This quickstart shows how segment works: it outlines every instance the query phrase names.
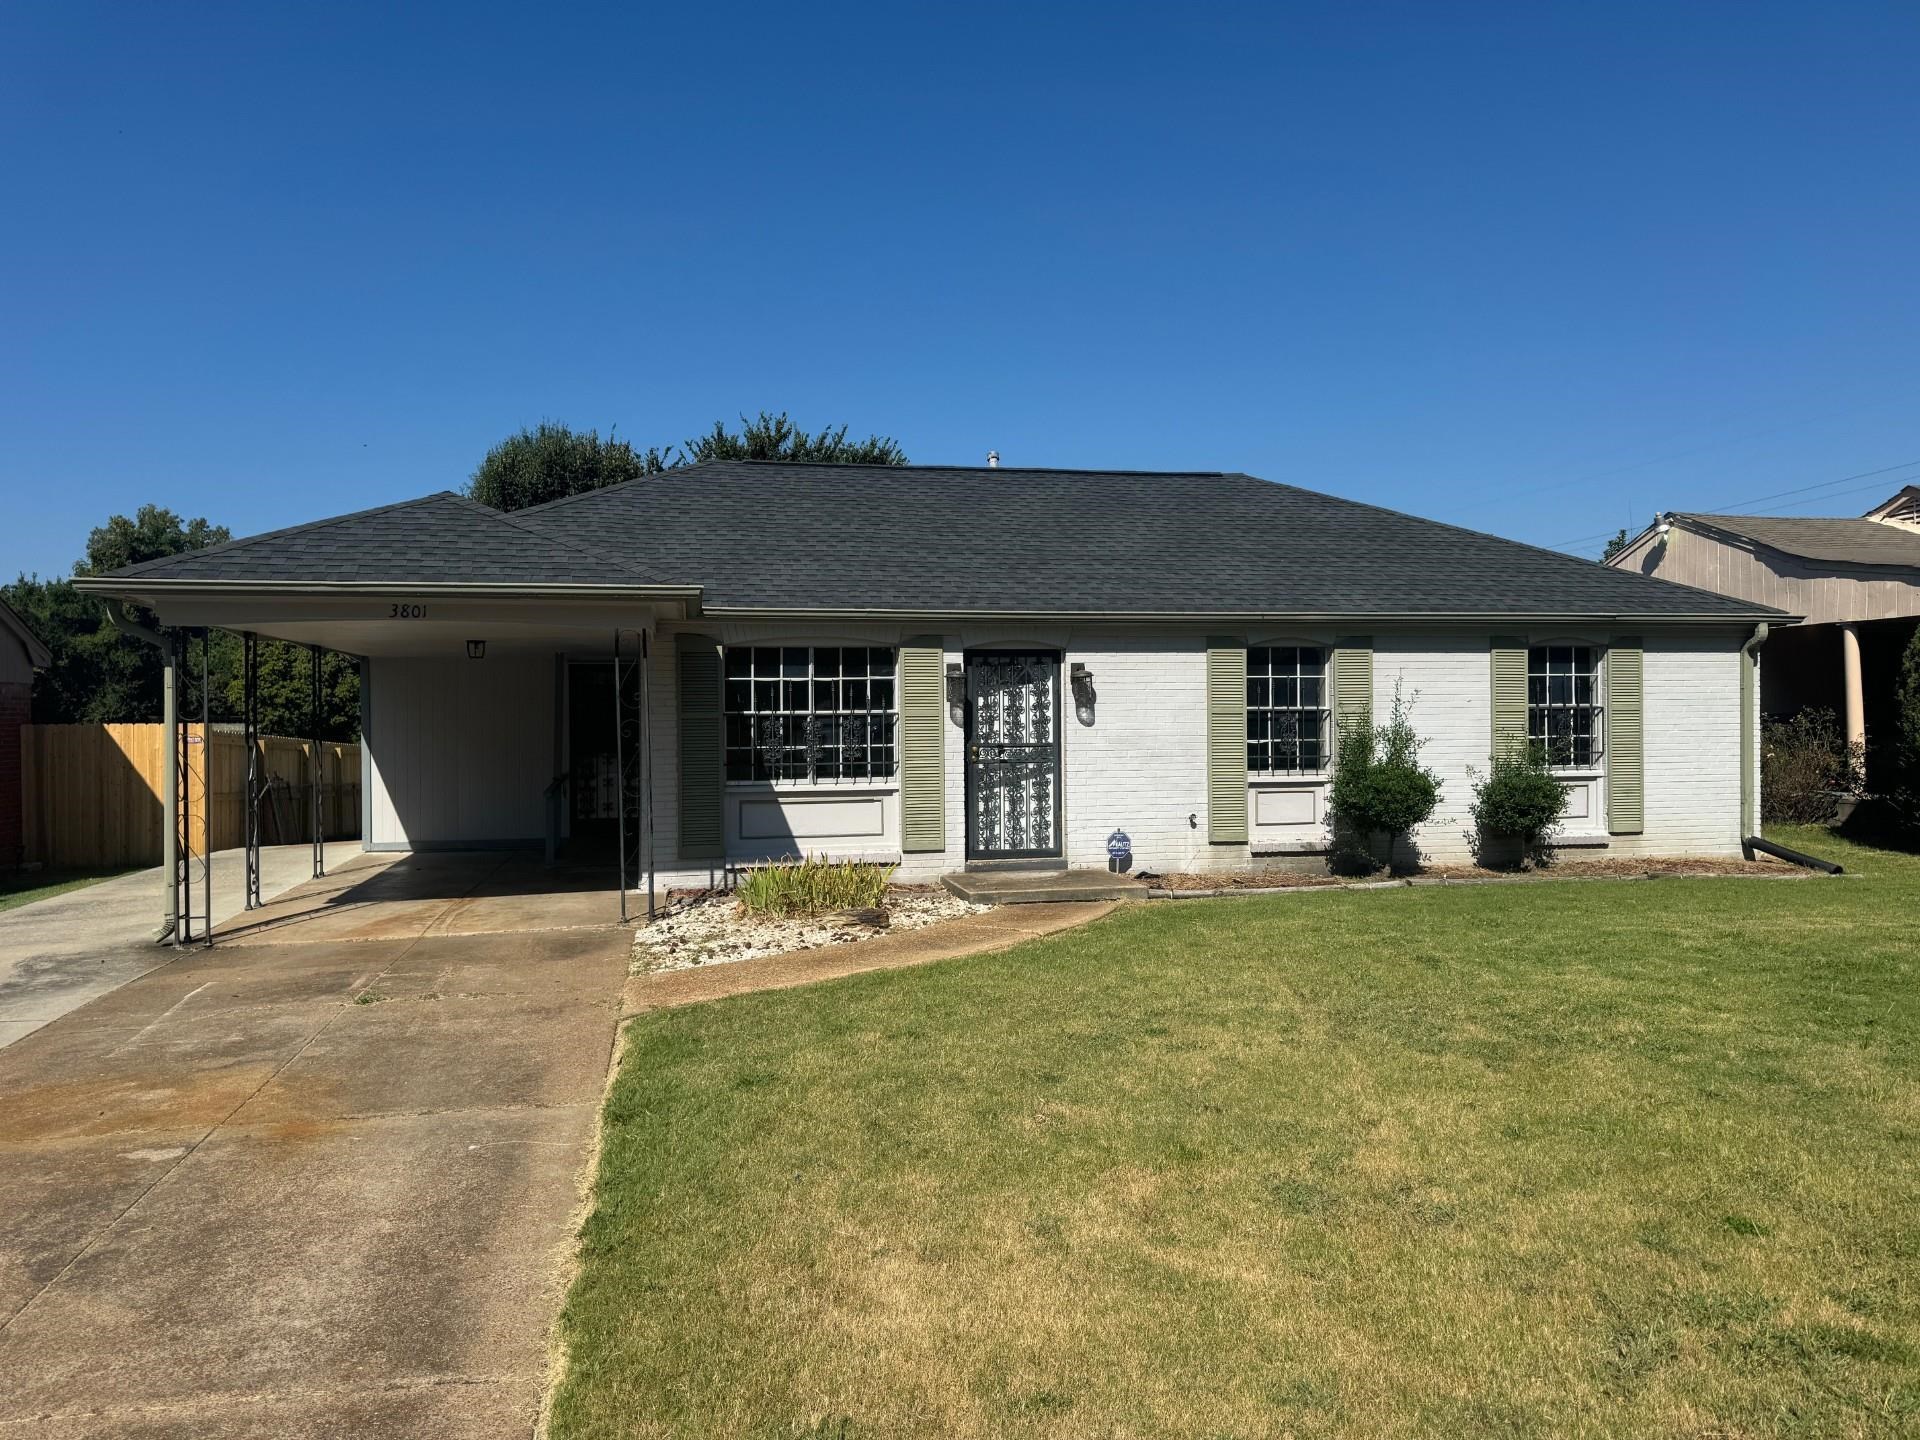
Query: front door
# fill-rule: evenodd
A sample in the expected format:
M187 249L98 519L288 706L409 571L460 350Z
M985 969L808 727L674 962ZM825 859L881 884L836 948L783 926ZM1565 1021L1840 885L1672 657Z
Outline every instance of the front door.
M1057 653L996 651L967 655L967 838L969 859L1043 858L1060 856L1060 743Z

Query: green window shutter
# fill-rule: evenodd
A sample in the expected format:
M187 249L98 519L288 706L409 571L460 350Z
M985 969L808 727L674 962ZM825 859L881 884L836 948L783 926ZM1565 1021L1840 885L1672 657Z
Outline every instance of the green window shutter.
M1332 683L1334 720L1339 731L1344 731L1351 726L1371 727L1373 723L1373 653L1371 637L1348 637L1340 640L1331 654L1329 675Z
M945 698L944 693L943 645L939 637L917 637L904 644L900 653L901 675L899 704L902 850L911 853L944 851L945 847L944 793Z
M1528 744L1528 648L1523 638L1496 636L1491 640L1491 728L1490 753L1496 755L1522 752Z
M680 763L679 784L679 855L682 860L724 858L724 771L721 650L717 641L708 636L682 635L676 640Z
M1641 834L1644 828L1644 715L1643 682L1644 654L1639 636L1615 640L1606 655L1606 785L1608 829L1611 834Z
M1206 645L1206 702L1209 842L1219 844L1245 844L1248 839L1247 781L1247 659L1245 643L1237 638L1209 637Z

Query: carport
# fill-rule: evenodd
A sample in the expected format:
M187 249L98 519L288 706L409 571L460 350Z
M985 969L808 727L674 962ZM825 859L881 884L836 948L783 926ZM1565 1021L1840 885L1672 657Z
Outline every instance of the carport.
M653 870L648 660L657 623L697 613L697 587L646 581L615 560L569 546L455 494L445 493L159 560L77 584L107 601L120 628L160 647L166 662L169 754L166 844L170 924L179 944L212 940L205 899L211 859L183 847L198 758L186 715L175 702L184 673L204 673L207 634L224 629L244 639L244 727L257 736L257 638L303 644L312 654L317 698L320 655L329 650L356 657L362 678L362 847L378 853L535 852L567 893L580 893L591 876L611 917L626 918L635 892L651 895ZM256 763L247 778L248 911L258 909L259 793L264 780ZM431 866L400 866L388 883L428 882ZM315 878L325 876L315 815Z

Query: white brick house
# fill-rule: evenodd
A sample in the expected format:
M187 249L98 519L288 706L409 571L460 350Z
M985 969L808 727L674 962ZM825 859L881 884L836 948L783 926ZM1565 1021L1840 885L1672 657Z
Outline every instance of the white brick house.
M1335 726L1347 719L1385 721L1399 687L1443 786L1441 808L1413 842L1434 860L1469 855L1471 780L1500 742L1547 744L1572 801L1560 843L1616 853L1734 855L1755 826L1755 672L1766 629L1792 620L1778 611L1243 475L757 465L700 465L506 516L446 494L133 567L90 588L152 607L163 625L247 630L363 656L365 844L381 850L557 845L616 856L629 885L701 885L746 862L801 853L889 860L917 880L982 863L1105 868L1115 832L1125 834L1137 870L1229 869L1323 855Z

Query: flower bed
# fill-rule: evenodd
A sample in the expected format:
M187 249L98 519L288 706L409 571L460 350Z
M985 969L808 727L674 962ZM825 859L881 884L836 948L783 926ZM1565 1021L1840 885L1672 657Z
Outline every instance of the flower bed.
M848 943L921 928L988 908L968 903L937 887L896 887L888 890L882 912L886 923L874 924L874 912L830 912L808 916L770 916L744 913L731 893L716 891L669 894L667 908L656 920L637 929L630 973L651 974Z

